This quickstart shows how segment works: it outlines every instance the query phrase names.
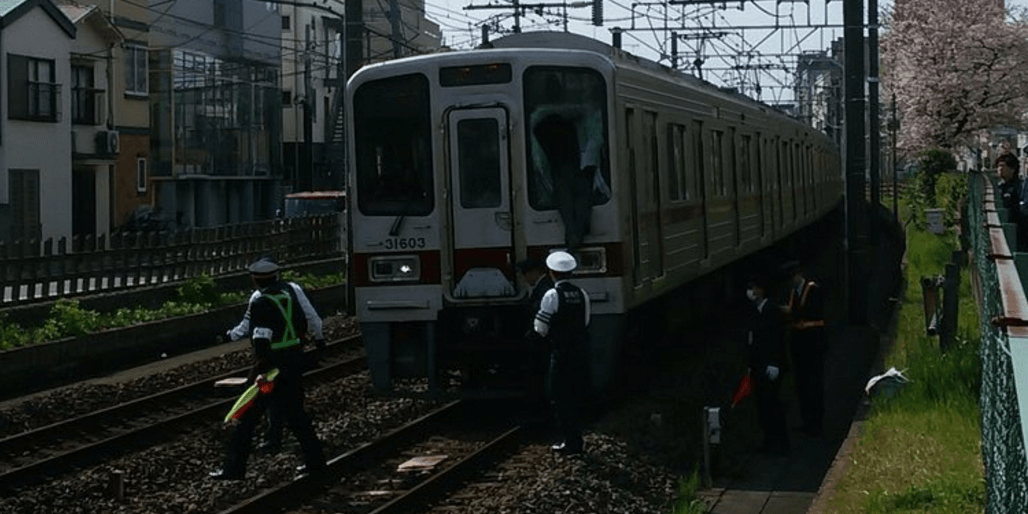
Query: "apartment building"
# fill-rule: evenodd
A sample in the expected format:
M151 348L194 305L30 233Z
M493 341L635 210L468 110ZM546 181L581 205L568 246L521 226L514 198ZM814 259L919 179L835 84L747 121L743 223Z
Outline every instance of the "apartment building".
M341 189L344 183L341 145L343 134L341 106L344 80L340 79L343 56L343 17L346 6L343 0L325 0L317 7L281 4L282 67L280 77L282 113L284 186L288 191ZM353 70L364 64L438 51L442 42L439 26L425 17L424 0L393 0L382 2L364 1L361 11L362 56L359 63L347 63L346 68Z
M148 227L144 222L153 200L153 190L149 182L151 137L150 124L149 72L148 60L150 8L146 0L113 0L97 3L113 26L122 34L122 42L113 48L111 82L109 87L113 125L109 127L110 152L114 157L114 171L111 181L111 228L139 229ZM156 225L150 220L150 228Z
M151 4L149 11L149 85L151 143L149 185L153 189L155 208L178 228L211 226L265 219L273 216L281 178L281 114L279 84L281 41L281 20L278 4L251 0L179 0L173 3Z

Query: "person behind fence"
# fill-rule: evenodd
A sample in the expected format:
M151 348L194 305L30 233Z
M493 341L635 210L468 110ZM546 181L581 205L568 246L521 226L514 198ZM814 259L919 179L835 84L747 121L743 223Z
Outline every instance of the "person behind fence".
M254 430L263 412L273 405L300 444L305 464L297 469L302 474L326 469L326 461L311 421L304 408L304 394L301 377L306 367L300 336L308 331L307 323L294 288L287 283L278 279L277 266L269 260L261 260L251 265L250 272L262 295L251 304L250 334L255 360L251 375L258 384L272 371L278 370L268 394L258 396L253 407L244 413L232 435L222 468L209 474L216 480L236 480L244 478Z
M790 331L790 344L796 391L799 402L802 420L802 425L797 428L808 435L819 436L822 432L824 412L824 364L827 347L824 318L823 291L819 284L806 278L802 267L798 261L791 261L783 265L783 269L790 278L787 303L783 310L787 317Z
M1001 204L1007 210L1008 216L1006 221L1016 225L1017 241L1015 247L1017 251L1028 251L1028 184L1019 174L1020 165L1017 157L1012 153L1003 153L996 158L995 165L1000 181L998 188Z
M748 335L749 357L749 373L753 382L753 388L757 404L759 420L763 434L763 444L760 450L778 455L788 454L790 446L782 404L779 395L783 365L785 361L782 311L768 299L769 289L766 276L756 276L749 281L746 296L752 303L750 310L750 330Z
M326 344L323 332L323 321L315 309L301 286L294 282L288 280L287 284L293 289L307 323L308 331L303 337L304 341L313 340L317 352L323 351ZM267 426L263 441L257 445L256 450L260 453L272 454L280 452L282 447L283 420L276 405L271 405L267 410ZM236 341L248 336L250 332L250 324L251 310L254 303L262 294L258 286L250 296L246 311L240 323L226 332L225 338L230 341ZM252 264L248 267L255 285L259 275L271 273L277 280L279 269L277 265L270 257L265 256Z
M549 377L549 391L558 426L563 436L563 442L552 446L553 451L564 454L580 454L583 450L583 440L579 417L583 396L586 392L588 377L586 355L588 344L588 327L590 320L590 299L585 291L568 281L577 264L573 256L565 251L554 251L547 257L546 262L555 285L544 294L534 322L534 330L540 337L548 339L551 348Z

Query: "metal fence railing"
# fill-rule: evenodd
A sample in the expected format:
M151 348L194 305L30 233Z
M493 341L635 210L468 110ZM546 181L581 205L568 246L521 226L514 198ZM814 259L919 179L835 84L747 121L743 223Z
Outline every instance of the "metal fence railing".
M981 316L981 339L980 352L982 381L980 403L982 415L982 453L986 472L987 514L1021 513L1028 503L1028 461L1025 450L1026 437L1022 414L1028 410L1025 406L1028 399L1028 367L1028 308L1011 244L1007 244L1008 236L1015 233L1000 220L1006 219L1005 209L997 208L993 186L984 175L970 174L969 182L967 235L972 247L974 289Z
M219 276L243 271L254 260L263 255L271 255L283 264L334 258L343 254L345 241L340 217L336 215L280 219L172 232L126 233L116 234L108 240L87 238L83 239L51 241L8 244L0 241L0 308L50 301L61 298L147 287L202 275Z

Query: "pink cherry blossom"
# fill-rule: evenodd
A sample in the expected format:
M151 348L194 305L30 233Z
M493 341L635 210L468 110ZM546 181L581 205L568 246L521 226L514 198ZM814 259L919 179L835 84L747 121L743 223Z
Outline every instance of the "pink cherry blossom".
M909 156L931 147L954 147L970 143L975 135L983 130L999 126L1018 126L1023 115L1028 109L1028 27L1021 23L1008 23L1001 3L978 0L897 0L891 21L881 40L882 70L885 102L895 93L901 123L898 145Z

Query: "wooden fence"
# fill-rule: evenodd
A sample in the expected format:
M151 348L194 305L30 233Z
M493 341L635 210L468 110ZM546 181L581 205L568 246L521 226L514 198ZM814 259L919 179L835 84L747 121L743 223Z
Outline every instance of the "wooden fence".
M203 275L217 276L241 271L260 256L271 254L281 265L337 257L343 252L345 242L340 218L335 215L282 219L206 228L196 228L173 232L131 233L114 233L110 239L88 237L72 239L70 249L66 238L54 241L7 244L0 241L0 308L70 297L156 285Z

